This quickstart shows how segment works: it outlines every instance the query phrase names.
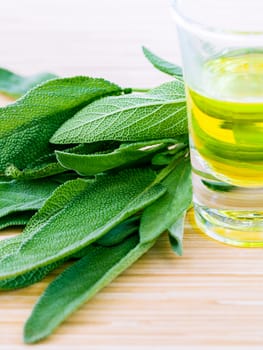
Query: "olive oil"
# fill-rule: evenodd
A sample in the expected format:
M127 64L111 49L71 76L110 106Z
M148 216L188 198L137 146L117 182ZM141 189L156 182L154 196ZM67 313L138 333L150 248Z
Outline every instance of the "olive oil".
M224 242L247 246L252 245L263 245L263 52L256 50L252 50L245 52L236 52L214 58L203 65L202 80L198 89L190 86L186 88L188 107L194 190L194 199L197 206L196 211L197 220L202 228L207 232L211 229L210 235L219 235Z
M192 141L195 148L217 178L225 181L231 184L245 187L250 186L263 186L263 53L253 53L240 56L233 56L216 59L207 63L204 68L208 71L205 76L211 86L213 98L188 88L188 94L190 115L190 124Z

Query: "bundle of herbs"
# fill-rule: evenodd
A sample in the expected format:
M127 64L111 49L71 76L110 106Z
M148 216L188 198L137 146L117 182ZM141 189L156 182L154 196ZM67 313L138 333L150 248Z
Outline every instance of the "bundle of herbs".
M43 74L30 77L22 77L5 70L0 70L0 91L13 97L20 97L16 102L0 109L0 228L16 225L25 225L23 232L14 237L0 241L0 288L4 290L26 287L43 279L48 273L67 262L67 268L53 280L39 299L25 325L24 336L25 343L34 343L47 336L69 315L111 281L152 247L160 235L166 231L174 251L182 255L183 226L185 214L192 201L185 96L181 68L163 60L144 48L145 55L156 68L173 76L173 80L153 89L143 92L137 92L131 88L123 88L106 80L87 77L58 78L50 74Z

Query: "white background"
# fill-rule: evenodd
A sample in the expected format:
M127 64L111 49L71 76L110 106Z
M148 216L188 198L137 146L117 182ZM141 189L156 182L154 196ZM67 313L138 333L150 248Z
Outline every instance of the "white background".
M44 70L51 71L60 75L75 75L80 74L103 77L114 81L125 86L152 87L170 78L156 71L145 60L141 51L141 46L145 45L164 58L179 62L177 37L175 24L171 15L171 9L169 0L96 0L10 0L6 1L0 0L0 66L5 67L23 74L29 74Z

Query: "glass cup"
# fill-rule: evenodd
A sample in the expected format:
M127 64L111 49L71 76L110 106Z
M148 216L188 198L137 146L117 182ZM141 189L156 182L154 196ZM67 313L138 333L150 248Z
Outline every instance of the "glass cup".
M173 0L173 11L177 24L182 56L187 102L194 197L194 208L197 225L208 235L225 243L246 247L263 246L263 23L262 19L263 7L263 0Z

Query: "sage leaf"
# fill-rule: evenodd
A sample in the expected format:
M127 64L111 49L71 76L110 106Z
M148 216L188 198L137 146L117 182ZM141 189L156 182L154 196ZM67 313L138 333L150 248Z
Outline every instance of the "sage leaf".
M38 159L52 153L53 149L49 143L49 139L62 123L73 115L80 109L92 101L103 96L113 94L121 94L121 88L116 85L102 79L91 78L87 77L73 77L75 78L54 79L42 84L31 90L25 95L14 103L0 109L0 173L5 171L6 167L11 164L20 169L29 168Z
M66 261L70 259L77 259L81 258L89 253L92 247L88 246L65 258L57 261L48 265L40 267L22 274L15 277L2 280L0 280L0 289L4 290L8 290L22 288L36 283L41 280L45 277L52 271L63 264ZM104 236L98 240L93 244L97 244L108 247L116 245L121 243L128 237L137 231L138 233L139 223L139 217L137 215L133 217L126 220L115 227L111 230ZM1 226L1 219L0 221L0 228ZM27 214L26 212L21 214Z
M57 161L54 153L51 157L51 154L49 157L45 157L45 159L40 158L33 166L28 168L24 168L23 170L18 169L17 167L12 164L7 166L5 170L5 176L9 178L20 180L31 180L38 179L55 175L65 172L65 168L60 165Z
M182 158L178 164L162 182L163 186L165 186L167 190L166 194L154 203L146 208L142 214L140 226L140 239L142 243L149 242L156 239L160 234L171 227L189 206L191 202L192 198L191 173L191 168L189 158Z
M130 141L144 141L165 138L176 138L177 135L181 135L187 133L187 120L185 98L184 85L181 80L176 80L164 84L144 94L134 94L118 96L112 96L101 99L90 104L77 113L57 130L51 139L51 142L60 144L75 143L86 143L107 140Z
M59 184L63 184L68 181L77 179L78 177L79 176L75 173L70 171L66 172L60 174L57 174L49 178L50 179L55 182Z
M111 246L119 244L125 239L133 233L137 231L138 232L139 225L140 221L140 215L136 215L122 222L118 225L116 226L103 236L94 243L104 246Z
M155 178L155 173L147 167L140 169L127 169L112 175L102 175L97 177L96 181L86 185L87 181L83 179L73 180L66 186L61 189L62 185L47 201L37 214L31 220L23 233L7 242L0 242L0 279L4 279L18 275L39 267L49 264L70 255L100 238L118 224L152 203L166 192L164 187L158 183L153 185ZM71 189L80 193L69 200L72 195Z
M40 73L30 76L22 76L14 73L4 68L0 68L0 93L7 95L14 98L18 98L37 85L48 80L56 78L57 76L53 74L49 73Z
M168 150L158 152L158 153L154 155L151 161L152 164L161 166L163 165L167 165L172 162L175 158L179 158L184 154L185 154L185 150L187 149L187 144L179 144L181 143L173 145L169 147L168 146Z
M36 229L46 225L48 221L52 216L56 216L67 204L84 191L92 182L91 180L78 179L69 181L58 187L53 193L46 201L45 203L31 219L28 223L24 231L20 234L12 238L7 239L0 241L0 260L4 259L10 255L15 255L19 250L21 246L31 239L34 235Z
M26 225L27 223L33 215L34 215L35 211L27 211L23 212L18 212L9 214L4 216L5 217L0 217L0 230L12 226L19 226Z
M92 244L96 245L102 245L100 246L110 247L119 244L132 234L138 231L140 219L140 215L134 215L134 216L122 222L114 227L108 232L103 236L97 240ZM87 254L90 250L90 245L89 245L85 247L72 254L71 257L77 259L81 258Z
M110 247L119 244L125 240L128 237L134 233L138 231L140 219L140 215L134 215L134 216L122 222L114 227L108 232L103 236L93 243L95 245L99 245L107 247ZM72 254L71 257L79 259L86 255L91 250L90 245L87 246Z
M74 170L81 175L92 175L116 168L134 164L140 160L145 162L146 158L156 153L161 149L165 149L176 141L172 140L155 140L157 141L152 141L128 143L121 144L120 147L109 153L109 151L90 154L78 154L61 151L56 151L57 161L65 168Z
M180 256L182 256L183 252L183 243L184 227L184 223L185 219L186 211L178 218L177 218L176 222L169 227L168 230L169 239L171 247L174 252Z
M145 47L143 47L143 52L146 58L151 62L153 66L162 72L166 73L167 74L178 78L182 78L182 74L183 75L181 67L167 61L159 57Z
M24 341L27 343L34 343L50 335L58 326L62 322L73 312L84 303L91 299L95 294L108 284L147 251L150 249L154 242L143 245L138 243L138 236L133 236L119 245L113 247L91 246L89 251L86 256L71 266L55 279L47 288L36 304L31 315L25 324L24 333Z
M26 179L24 180L33 179L37 179L57 175L62 177L62 173L67 171L67 169L58 163L55 153L51 153L42 157L35 161L33 167L32 165L21 170L13 165L8 165L5 171L5 175L9 178L20 179ZM66 149L65 152L69 153L80 152L90 152L106 150L107 152L110 147L118 146L120 143L112 142L96 142L98 143L84 144L80 144L76 146Z
M57 268L62 265L65 261L65 259L62 259L51 264L32 270L21 275L6 279L2 280L0 280L0 290L11 290L15 289L24 288L40 281L46 277L49 273Z
M0 217L3 217L11 213L20 212L39 209L43 205L46 200L58 186L58 183L50 181L20 181L13 180L7 181L0 182Z

